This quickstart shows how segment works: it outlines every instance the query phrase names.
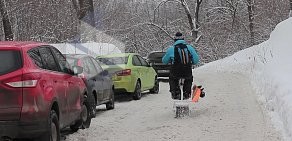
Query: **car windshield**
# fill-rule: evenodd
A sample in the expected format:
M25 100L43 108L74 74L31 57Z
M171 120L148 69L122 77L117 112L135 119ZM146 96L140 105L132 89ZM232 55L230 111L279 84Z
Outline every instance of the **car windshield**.
M112 65L127 64L128 62L128 57L112 57L108 58L97 58L97 60L106 65Z
M7 51L0 50L0 60L3 60L1 61L0 62L0 75L3 75L16 70L20 68L22 64L21 59L20 52L18 51L9 51L5 50ZM4 60L6 61L3 61Z

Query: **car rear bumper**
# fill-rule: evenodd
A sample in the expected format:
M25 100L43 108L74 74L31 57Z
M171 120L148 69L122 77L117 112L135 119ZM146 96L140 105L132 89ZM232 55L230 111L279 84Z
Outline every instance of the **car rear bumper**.
M127 93L127 90L123 88L118 88L114 90L115 94L118 94Z
M132 85L131 82L127 81L115 81L114 84L115 92L119 93L130 92L134 92L134 87L130 86Z
M117 93L123 93L127 92L131 93L134 92L135 86L134 82L132 81L132 77L130 76L120 76L116 77L113 81L116 94Z
M169 73L158 73L158 77L169 77Z
M168 72L158 72L160 73L157 72L158 77L169 77L170 73Z
M156 74L157 72L158 77L169 77L170 71L170 69L168 68L155 68Z
M0 138L4 137L15 138L34 138L39 136L46 132L48 132L47 129L48 124L47 123L46 125L47 121L34 121L28 122L12 121L0 121Z
M172 66L173 65L166 64L168 65L161 63L156 63L154 61L152 67L156 70L170 70Z

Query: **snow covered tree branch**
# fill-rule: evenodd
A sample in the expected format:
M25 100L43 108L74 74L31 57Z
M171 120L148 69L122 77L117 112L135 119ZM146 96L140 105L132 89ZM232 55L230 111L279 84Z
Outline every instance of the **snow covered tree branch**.
M191 32L192 40L194 43L198 43L195 41L199 41L198 37L199 23L199 12L200 6L202 2L202 0L196 0L196 6L195 11L194 18L193 18L188 4L186 0L165 0L161 2L160 2L156 8L154 10L154 20L153 20L155 23L155 18L156 12L162 5L167 3L168 2L175 2L180 4L183 8L185 12L189 26L190 30L189 31Z

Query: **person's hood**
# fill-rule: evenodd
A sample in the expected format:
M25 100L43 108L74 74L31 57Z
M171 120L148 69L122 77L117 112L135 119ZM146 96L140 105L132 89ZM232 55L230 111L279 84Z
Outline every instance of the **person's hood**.
M184 40L177 40L174 44L174 46L178 44L186 44L186 41Z

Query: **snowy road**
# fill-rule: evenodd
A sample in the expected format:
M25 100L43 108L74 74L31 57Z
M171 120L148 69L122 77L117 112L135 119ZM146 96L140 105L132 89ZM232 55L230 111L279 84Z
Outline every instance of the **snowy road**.
M161 90L159 94L146 94L138 101L123 99L118 101L114 110L108 111L102 106L98 107L99 111L97 117L93 119L90 129L80 130L76 133L66 135L66 141L155 141L166 141L170 140L175 141L252 141L275 141L282 140L279 133L273 128L268 117L263 113L259 104L257 105L256 96L250 88L249 81L246 77L239 74L225 73L212 73L204 71L194 73L196 84L201 84L205 87L206 95L205 99L200 99L199 103L191 105L191 113L190 117L179 119L174 118L173 106L168 89L168 82L160 82L160 88Z

